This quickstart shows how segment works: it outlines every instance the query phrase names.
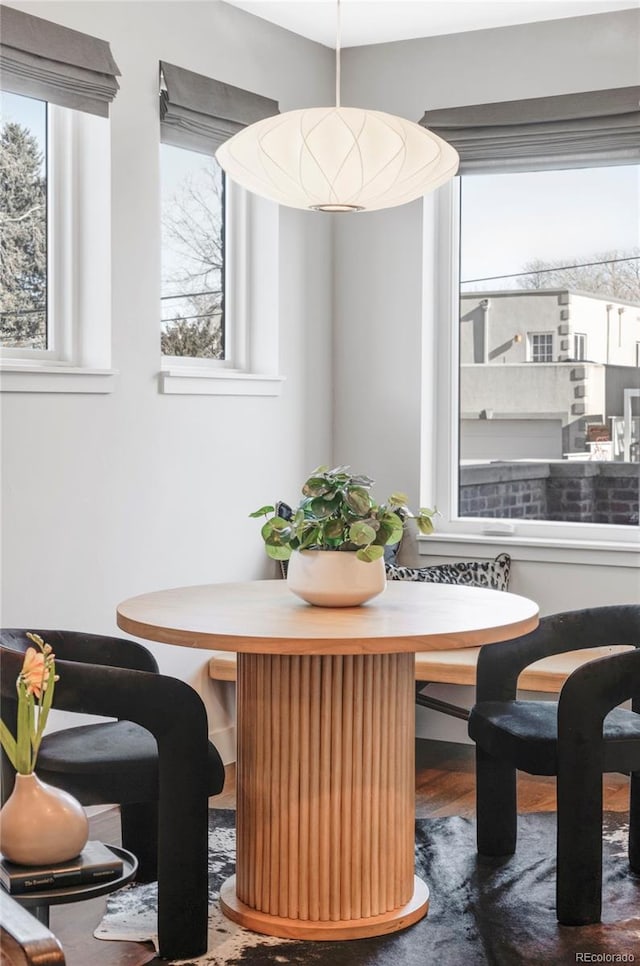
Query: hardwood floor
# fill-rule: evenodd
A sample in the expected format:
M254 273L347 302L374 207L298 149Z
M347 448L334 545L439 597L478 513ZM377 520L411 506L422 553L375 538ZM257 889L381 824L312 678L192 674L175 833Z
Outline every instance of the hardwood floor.
M475 805L473 746L419 740L416 745L416 810L419 817L458 815L473 817ZM93 930L101 918L106 900L102 898L72 905L51 907L51 928L63 944L68 966L142 966L154 959L153 950L146 944L100 941L93 938ZM555 810L555 784L552 778L525 776L519 778L519 808L521 812ZM120 839L117 809L111 809L91 817L91 837L118 844ZM607 775L605 781L605 809L623 811L628 808L628 779L623 776ZM235 766L228 766L224 793L211 800L212 807L235 808Z

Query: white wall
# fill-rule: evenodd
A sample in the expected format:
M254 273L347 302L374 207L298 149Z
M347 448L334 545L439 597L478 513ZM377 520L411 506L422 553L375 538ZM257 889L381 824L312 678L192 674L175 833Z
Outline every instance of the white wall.
M621 302L609 297L578 293L564 289L542 289L523 292L478 292L465 294L462 298L460 344L462 363L477 363L483 361L484 312L480 303L487 301L488 364L497 365L525 362L530 358L529 335L538 332L554 333L553 361L559 362L574 359L574 334L581 333L586 336L586 360L603 364L636 367L636 344L640 339L640 305L630 302ZM513 341L517 333L523 338L519 343Z
M108 40L122 73L121 88L112 108L113 366L120 371L119 384L112 395L2 394L2 625L116 632L115 607L120 600L152 589L218 581L246 580L274 574L249 511L278 497L294 499L306 472L331 457L331 297L330 220L281 208L280 337L281 372L286 378L281 398L159 395L158 391L160 262L158 64L161 59L279 100L281 109L325 102L332 94L333 59L327 49L219 2L15 3L28 12ZM206 653L152 644L164 672L190 680L206 698L212 732L228 757L232 706L228 689L207 680Z
M594 299L586 295L572 295L570 299L570 324L572 333L585 333L587 337L586 342L586 356L588 360L602 362L620 366L636 366L636 345L640 340L640 308L637 304L617 302L611 299Z

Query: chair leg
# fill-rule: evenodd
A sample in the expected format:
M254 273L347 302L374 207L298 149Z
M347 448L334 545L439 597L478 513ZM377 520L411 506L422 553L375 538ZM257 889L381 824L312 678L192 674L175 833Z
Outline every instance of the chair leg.
M136 881L143 882L155 881L158 877L158 806L156 802L144 802L146 803L124 804L120 806L122 838L123 847L134 853L138 860L139 866Z
M476 745L476 803L477 825L477 847L479 855L492 856L502 856L514 854L516 848L517 832L517 808L516 769L511 765L495 758Z
M631 772L630 793L630 815L629 838L629 863L632 870L636 873L640 874L640 771Z
M176 826L161 801L160 820L158 894L158 921L159 955L166 959L197 957L207 951L208 891L208 802L205 790L199 801L191 801L188 812L180 816L180 836L176 837Z
M557 788L557 867L556 890L557 916L560 923L566 925L585 925L599 922L601 917L602 867L602 772L582 762L580 768L559 768Z

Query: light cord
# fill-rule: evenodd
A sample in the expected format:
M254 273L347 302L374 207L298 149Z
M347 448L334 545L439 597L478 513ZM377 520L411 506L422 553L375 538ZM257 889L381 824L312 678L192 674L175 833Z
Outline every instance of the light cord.
M341 102L340 97L341 75L341 13L340 0L337 0L336 34L336 105L339 109Z

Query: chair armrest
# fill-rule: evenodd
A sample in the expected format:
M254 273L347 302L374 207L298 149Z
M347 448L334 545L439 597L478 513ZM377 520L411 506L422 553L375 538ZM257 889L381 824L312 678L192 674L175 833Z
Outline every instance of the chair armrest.
M557 614L542 618L538 627L528 634L510 641L483 646L478 660L476 701L508 701L516 698L518 676L524 668L545 657L555 654L614 644L619 645L640 645L640 605L615 605Z
M164 675L109 666L99 666L56 660L56 670L60 678L56 685L54 707L58 710L111 717L132 721L147 729L158 739L167 734L178 730L187 738L202 730L207 731L207 718L203 702L195 690L184 681Z
M208 728L206 710L200 697L191 686L178 679L158 674L109 666L99 666L56 660L56 670L61 679L55 684L54 709L129 720L147 729L157 739L161 785L175 783L176 788L184 787L184 782L190 783L189 793L206 795L208 751ZM0 667L3 693L12 689L22 663L22 654L4 648L0 653Z
M154 656L141 644L131 639L73 631L47 630L27 628L40 635L45 642L51 645L57 659L120 667L153 672L158 672L158 665ZM32 646L26 635L26 629L1 629L0 640L10 647L12 642L16 650L23 650L28 646Z
M65 957L61 946L53 933L2 889L0 893L0 938L2 942L2 963L6 954L8 966L65 966Z
M177 808L188 808L190 803L206 802L209 777L208 757L209 751L207 713L202 699L190 685L173 677L133 670L59 661L55 664L61 678L56 685L54 703L55 709L117 718L131 721L147 729L157 741L159 770L159 799L173 808L176 798L183 801Z
M635 711L640 697L640 648L621 654L615 654L589 663L573 672L561 691L558 703L558 735L563 741L570 740L574 746L587 742L599 742L602 737L604 719L611 710L630 698L634 699Z

